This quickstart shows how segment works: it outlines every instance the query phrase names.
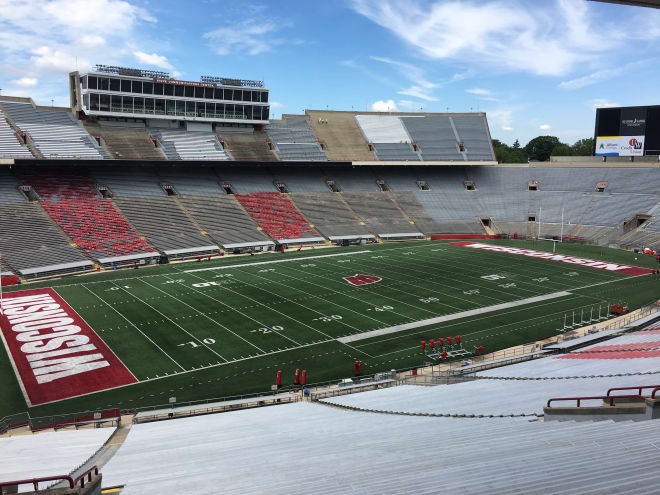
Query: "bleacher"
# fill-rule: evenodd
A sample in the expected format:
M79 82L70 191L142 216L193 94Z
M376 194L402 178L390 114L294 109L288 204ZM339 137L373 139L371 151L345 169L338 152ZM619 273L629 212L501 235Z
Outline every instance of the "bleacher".
M353 112L328 112L307 110L305 114L309 116L310 126L320 142L324 143L326 147L325 151L330 161L374 161L375 157L373 152L369 150L368 144L360 131Z
M454 131L454 127L450 117L440 116L436 117L402 117L401 119L411 138L419 147L421 151L422 160L455 161L464 161L466 158L461 154L458 144L459 140Z
M14 272L26 278L31 278L85 271L93 269L93 263L87 259L75 248L71 246L70 241L54 224L50 218L37 203L0 203L0 251L5 262L11 267Z
M327 191L314 193L291 193L291 198L296 205L310 222L324 235L331 240L351 238L369 238L373 237L364 225L360 225L359 221L342 200L339 194Z
M166 197L145 197L119 198L114 199L121 212L136 228L146 239L149 244L162 252L175 258L203 254L217 253L219 246L206 236L202 234L200 229L186 214L179 205L176 198Z
M395 237L422 237L421 233L397 207L386 192L346 192L341 194L351 208L367 226L370 230L382 238Z
M73 158L88 159L108 159L107 155L94 139L90 136L80 122L76 120L70 112L53 110L37 109L30 103L2 101L3 108L20 129L30 135L35 147L42 157L48 159L69 159Z
M0 439L0 481L7 482L43 477L65 475L72 473L101 449L115 431L112 427L74 431L45 432L33 435L15 435ZM42 490L57 483L57 481L43 482L38 486ZM19 485L19 492L24 492L33 489L31 484ZM8 491L4 493L17 493Z
M275 144L277 154L282 161L327 161L328 157L322 149L317 139L305 118L293 118L289 117L280 122L271 121L265 128L266 132L271 142Z
M159 148L158 149L146 131L144 123L140 122L120 122L101 120L96 123L85 122L84 126L90 134L101 137L112 159L129 160L163 160L166 158Z
M205 196L182 196L180 200L185 209L194 217L196 221L209 236L225 249L258 246L269 246L274 244L269 237L257 229L257 225L254 221L243 209L232 195L207 195Z
M455 127L459 140L464 143L465 148L468 161L477 161L482 160L487 161L491 161L495 160L495 155L492 146L486 120L484 116L453 116L451 119Z
M235 161L267 162L277 161L277 157L274 152L268 149L268 135L263 131L258 131L250 129L242 132L231 132L233 128L226 128L218 127L216 130L218 137L224 141L226 149Z
M26 145L20 143L13 128L7 122L1 110L0 111L0 158L23 158L30 159L34 158L31 152Z
M237 194L236 198L255 221L270 237L281 242L318 242L324 240L302 215L288 197L279 193L253 193L251 194Z
M148 245L118 212L110 200L103 199L95 188L92 179L83 171L73 171L59 168L55 169L41 170L37 173L22 174L23 181L34 189L41 198L40 204L51 217L66 233L73 241L91 257L103 263L108 263L117 258L123 258L131 254L131 258L148 257L148 253L153 253L154 249Z
M158 139L162 145L162 150L168 160L206 160L223 161L231 159L230 155L223 149L218 140L217 135L209 131L192 131L152 128L150 130L151 135Z

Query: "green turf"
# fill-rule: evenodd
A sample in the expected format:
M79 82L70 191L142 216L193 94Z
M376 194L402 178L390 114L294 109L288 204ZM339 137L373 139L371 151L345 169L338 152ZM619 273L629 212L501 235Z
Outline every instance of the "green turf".
M589 268L500 253L478 251L437 242L414 242L271 254L103 273L29 285L22 288L52 286L85 319L141 382L134 385L33 408L29 411L34 416L107 407L132 408L166 403L174 395L178 401L202 399L269 390L278 369L282 369L285 384L291 384L295 368L307 369L309 383L351 376L354 359L364 361L363 374L419 365L429 360L419 351L419 340L461 334L465 348L483 345L488 352L556 334L567 315L595 310L612 302L626 302L633 309L660 297L660 281L653 277L633 277ZM344 344L337 341L338 337L561 291L571 291L568 296ZM557 245L557 252L654 268L659 264L650 256L635 256L629 252L571 244ZM0 417L27 409L4 349L0 353ZM351 287L343 278L358 273L381 276L381 283ZM490 242L551 251L553 243L511 240ZM490 274L504 276L496 281L481 278Z

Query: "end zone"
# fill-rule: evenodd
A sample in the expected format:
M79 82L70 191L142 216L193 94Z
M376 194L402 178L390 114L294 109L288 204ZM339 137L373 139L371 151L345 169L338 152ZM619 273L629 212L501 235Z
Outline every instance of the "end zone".
M137 383L137 379L83 319L51 287L13 292L4 294L0 308L0 333L18 381L28 406L34 406L130 384Z
M487 244L475 242L464 241L448 243L450 245L482 250L505 253L542 259L555 262L559 262L587 267L594 269L619 273L635 276L652 274L655 270L634 266L622 265L599 260L578 257L528 249L505 246Z

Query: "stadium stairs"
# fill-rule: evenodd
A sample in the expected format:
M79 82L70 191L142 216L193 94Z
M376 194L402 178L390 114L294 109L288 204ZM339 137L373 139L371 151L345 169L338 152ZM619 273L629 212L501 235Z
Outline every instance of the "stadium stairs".
M328 112L307 110L306 114L309 118L309 124L319 141L324 144L328 159L334 161L375 161L376 157L370 149L355 120L355 114L351 112Z
M265 193L240 194L235 196L246 211L269 236L281 242L316 242L325 240L310 224L287 196L280 193Z
M237 132L229 132L223 128L217 128L216 131L219 139L224 143L225 147L231 154L234 160L239 161L262 162L273 162L279 160L276 154L269 149L267 134L263 131Z
M78 172L72 172L66 169L54 169L48 171L30 175L23 175L24 182L32 186L41 198L40 204L55 222L72 239L76 246L83 250L87 255L103 264L111 263L116 258L149 253L156 255L155 250L144 240L139 235L114 206L111 200L101 198L90 177Z

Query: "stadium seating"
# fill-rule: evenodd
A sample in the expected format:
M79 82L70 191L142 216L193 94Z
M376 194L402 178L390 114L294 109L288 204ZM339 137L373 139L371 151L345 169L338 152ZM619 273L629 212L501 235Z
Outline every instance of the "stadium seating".
M107 155L91 136L86 131L80 122L76 120L70 112L54 110L37 109L30 103L2 101L2 105L7 113L21 130L29 134L36 148L43 158L52 159L68 159L73 158L96 159L107 159Z
M273 244L266 235L257 229L257 225L253 220L243 209L232 195L209 195L205 196L184 196L180 198L181 203L203 229L219 244L226 249L251 245L266 245Z
M210 239L201 233L201 229L197 226L179 205L176 198L164 197L146 197L118 198L114 200L120 210L146 239L150 244L160 251L173 256L185 256L189 255L216 252L220 248Z
M466 150L467 160L472 161L477 161L482 160L491 161L495 160L495 157L488 130L485 116L454 116L451 117L460 141L463 142Z
M320 168L307 166L287 166L273 165L268 168L272 177L277 181L283 182L287 187L290 192L328 192L329 188L324 179L326 175Z
M71 246L69 241L38 204L24 203L0 203L0 250L4 260L12 269L16 273L29 278L90 270L93 266L92 262L85 258L78 250Z
M360 408L412 413L422 412L430 413L485 415L543 414L543 408L549 398L604 395L609 388L639 385L654 385L658 379L647 372L655 372L660 364L660 358L657 352L648 356L630 352L628 357L623 353L615 357L611 352L603 352L595 359L592 353L602 346L620 346L625 352L626 346L648 342L657 343L659 335L636 332L601 343L591 345L569 354L564 354L528 361L477 373L482 379L456 384L449 387L428 387L405 386L331 398L322 400L335 404Z
M360 131L353 112L327 112L307 110L306 114L309 118L310 125L320 142L326 146L325 150L329 160L338 161L374 161L375 157L373 152L369 150L368 144Z
M25 183L31 185L42 199L40 203L53 220L58 224L77 245L95 259L99 260L155 251L139 235L117 211L111 201L101 198L90 177L82 172L65 169L49 169L22 176Z
M212 132L176 130L152 128L150 129L151 135L158 139L162 145L162 150L168 160L230 160L231 158L227 152L221 146L216 135Z
M448 492L464 494L505 493L545 494L620 493L632 488L638 493L651 493L658 483L656 442L660 441L660 433L653 421L618 423L531 422L509 418L430 418L343 411L317 404L297 403L201 417L135 425L123 446L104 468L104 486L124 485L123 494L156 494L192 486L200 493L212 493L222 487L222 493L266 493L309 494L381 493L396 494ZM430 391L425 387L413 387L420 393Z
M242 130L244 132L231 132L234 128L226 128L218 127L216 130L218 137L225 142L225 146L235 161L268 162L277 161L277 157L274 152L268 149L268 136L264 131Z
M246 195L240 194L235 197L262 229L272 238L284 242L289 241L296 242L302 239L319 241L324 239L310 225L287 196L279 193L255 193Z
M102 120L97 123L84 122L84 126L90 134L100 136L103 140L111 158L125 160L164 160L165 157L159 148L157 148L152 140L145 130L145 125L140 122L124 122L106 121Z
M401 211L397 207L390 197L388 193L380 192L346 192L341 194L351 208L367 226L370 230L379 236L383 236L397 234L411 234L421 235L419 231Z
M98 169L94 168L89 171L97 184L108 187L114 196L119 197L137 197L162 196L165 194L163 190L160 186L161 181L155 167L131 167L127 168L117 166L113 167L106 167Z
M13 481L58 475L67 475L83 464L101 448L115 431L113 428L100 428L98 429L85 429L77 431L68 431L46 432L34 435L17 435L4 438L0 438L0 481ZM19 486L19 492L33 489L31 484ZM38 488L43 489L58 482L42 482Z
M315 193L292 193L291 198L296 205L315 227L328 238L372 237L365 226L361 225L355 215L346 205L339 194L327 191Z
M402 117L401 119L411 138L419 147L421 151L422 160L457 161L464 161L466 158L460 152L458 144L459 139L454 131L454 127L450 117Z
M305 118L286 118L281 122L276 122L272 121L265 129L271 141L276 147L277 154L281 160L298 161L327 161L328 157L322 149L317 139Z
M26 145L20 143L17 138L15 131L8 123L0 110L0 158L23 158L30 159L34 158L31 152Z

